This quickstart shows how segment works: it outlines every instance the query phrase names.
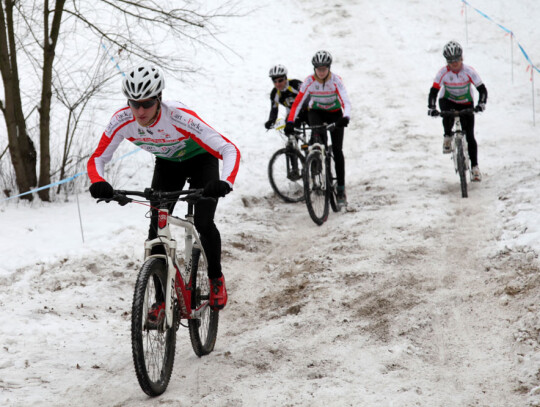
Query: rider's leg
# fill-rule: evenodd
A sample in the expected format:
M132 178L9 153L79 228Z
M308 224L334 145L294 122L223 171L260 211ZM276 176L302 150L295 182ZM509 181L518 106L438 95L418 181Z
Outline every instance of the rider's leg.
M181 163L173 162L156 157L153 177L151 185L152 189L162 191L168 191L181 190L185 182L185 176L181 176ZM150 224L148 234L149 241L157 237L158 214L156 209L151 209ZM154 276L154 284L156 288L156 304L162 303L165 299L164 291L157 276ZM152 248L151 254L165 254L164 246L156 246ZM174 203L168 207L170 214L174 208ZM158 202L150 202L153 208L157 207Z
M452 128L454 124L454 118L452 117L443 117L442 121L443 123L444 132L444 136L449 137L453 136L452 135ZM439 106L441 111L446 111L454 109L456 109L458 105L444 98L440 98L442 99L439 99Z
M344 191L345 185L345 161L343 151L344 128L340 128L336 127L331 133L332 147L333 154L338 188L342 188ZM342 117L342 113L338 111L338 114L333 114L332 122L336 121Z
M468 151L471 162L471 166L474 167L478 165L478 152L477 143L475 139L474 132L474 126L475 122L474 115L471 115L462 117L462 126L465 133L468 145ZM468 106L469 108L473 106Z
M308 120L311 127L319 126L323 125L326 121L325 111L314 109L308 110ZM327 137L327 131L323 128L313 130L309 142L310 145L314 143L315 138L319 137L322 142L326 145Z
M174 162L157 157L155 161L154 173L151 185L152 189L159 191L170 191L181 190L185 183L186 177L184 173L184 163L180 162ZM152 209L151 212L150 225L148 235L149 240L157 237L157 231L158 215L156 209ZM157 246L152 249L152 254L164 254L163 246ZM172 213L175 205L175 201L168 206L169 213ZM155 207L159 204L156 202L151 202L152 207Z
M217 201L207 200L201 200L195 205L194 218L194 223L199 235L208 260L208 276L212 279L222 277L221 264L221 240L220 233L214 221L214 217L217 205ZM187 161L191 164L188 173L190 180L190 188L204 188L208 182L219 179L219 160L208 152L197 156Z

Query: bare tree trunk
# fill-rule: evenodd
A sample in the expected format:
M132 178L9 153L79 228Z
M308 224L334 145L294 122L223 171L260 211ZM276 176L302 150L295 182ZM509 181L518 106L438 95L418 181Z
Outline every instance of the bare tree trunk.
M14 0L5 0L5 15L4 8L0 6L0 70L3 79L5 94L5 106L0 103L0 107L4 115L8 136L9 148L12 162L15 172L16 180L19 192L26 192L37 184L36 167L36 151L33 143L27 133L25 120L23 112L20 92L13 19ZM32 195L24 195L22 199L32 200Z
M44 7L44 54L41 102L39 110L40 116L40 169L39 186L44 186L49 184L51 179L50 172L50 116L52 93L52 76L53 64L55 56L55 49L60 29L61 19L64 6L65 0L56 0L54 12L49 10L49 0L45 0ZM43 201L50 201L48 188L37 192ZM54 13L50 33L49 32L49 14Z

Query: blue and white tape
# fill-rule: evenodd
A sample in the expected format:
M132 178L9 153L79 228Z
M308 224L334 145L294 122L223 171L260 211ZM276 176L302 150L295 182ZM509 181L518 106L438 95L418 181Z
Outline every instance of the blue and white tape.
M483 12L470 4L467 0L460 0L465 4L473 9L479 14L499 27L504 31L509 34L514 38L516 38L513 31L494 21L493 19ZM531 67L531 68L540 73L540 70L531 60L521 44L516 40L518 46L520 50Z

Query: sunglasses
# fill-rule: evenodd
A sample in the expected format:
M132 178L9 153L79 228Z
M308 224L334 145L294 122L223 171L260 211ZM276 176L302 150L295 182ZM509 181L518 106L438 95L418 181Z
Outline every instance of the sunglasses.
M134 100L128 100L128 105L134 109L138 109L141 107L145 108L143 109L148 109L152 107L157 103L158 99L154 98L142 102Z
M287 79L284 77L280 77L282 78L276 78L272 79L273 81L273 83L281 83L285 81Z

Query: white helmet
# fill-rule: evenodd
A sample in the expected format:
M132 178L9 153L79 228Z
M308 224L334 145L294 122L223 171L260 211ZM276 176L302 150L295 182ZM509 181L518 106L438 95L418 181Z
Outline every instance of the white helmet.
M443 55L449 63L450 62L459 60L462 56L463 52L463 50L461 46L458 42L454 41L449 41L445 46L443 50Z
M271 68L269 72L269 77L274 78L278 77L287 76L287 74L288 72L286 67L282 65L278 64Z
M137 100L152 98L159 96L164 88L164 79L162 74L157 67L150 65L140 65L129 72L122 81L122 89L124 94L128 99Z
M312 59L312 63L315 68L319 67L324 66L330 67L332 63L332 58L331 54L327 51L323 50L319 50L321 51L316 52Z

